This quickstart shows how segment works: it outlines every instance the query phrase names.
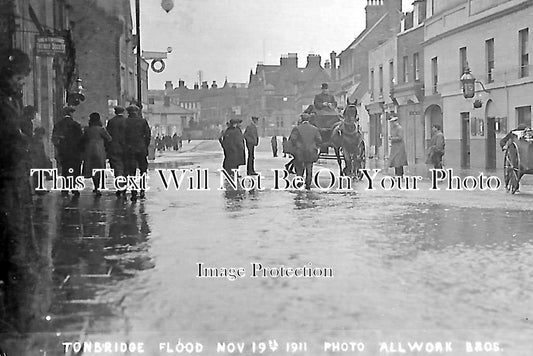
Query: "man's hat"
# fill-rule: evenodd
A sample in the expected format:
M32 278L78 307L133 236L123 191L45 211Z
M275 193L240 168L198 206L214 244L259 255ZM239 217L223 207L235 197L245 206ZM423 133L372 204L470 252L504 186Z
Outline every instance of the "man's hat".
M116 106L114 109L115 114L118 115L124 113L125 109L124 107L120 106Z
M322 83L321 85L321 89L328 89L328 84L326 83Z
M258 117L254 116L252 116L251 119L255 121L258 121L260 119Z
M70 106L65 106L67 107L63 107L62 111L62 115L65 116L71 116L72 113L76 111L76 109Z
M140 110L139 109L136 105L131 105L127 107L126 110L129 113L136 113Z
M242 123L242 119L231 119L230 122L230 124L241 123Z
M387 121L392 122L394 122L398 120L398 117L397 116L393 116Z

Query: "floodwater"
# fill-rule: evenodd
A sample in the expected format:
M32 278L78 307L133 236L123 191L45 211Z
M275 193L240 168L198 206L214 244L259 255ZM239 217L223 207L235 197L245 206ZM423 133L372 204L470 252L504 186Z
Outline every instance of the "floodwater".
M18 350L16 355L65 355L61 342L84 341L143 342L148 355L166 354L158 343L202 342L204 354L215 355L217 342L245 342L244 355L252 354L251 342L277 340L278 351L267 350L264 354L286 354L286 341L306 342L307 350L296 355L326 355L323 342L340 341L364 343L364 351L343 354L373 355L386 354L381 343L453 342L451 355L467 355L466 341L483 341L484 355L530 355L533 348L533 262L533 189L526 184L520 194L512 196L502 191L429 191L429 182L423 180L418 191L365 190L365 183L356 183L352 191L277 191L270 189L273 184L271 168L281 168L286 159L269 157L267 152L259 152L255 168L265 174L264 191L218 190L220 159L215 144L206 145L204 149L157 168L208 168L211 191L164 189L156 173L152 171L147 199L136 203L116 199L112 191L95 200L88 189L77 202L52 193L37 200L36 223L42 235L42 249L49 266L42 271L42 283L30 290L39 300L30 311L36 318L28 328L29 336L5 334L4 348ZM333 278L250 278L252 262L270 266L331 268ZM199 261L208 267L244 268L246 276L232 281L227 278L197 278Z

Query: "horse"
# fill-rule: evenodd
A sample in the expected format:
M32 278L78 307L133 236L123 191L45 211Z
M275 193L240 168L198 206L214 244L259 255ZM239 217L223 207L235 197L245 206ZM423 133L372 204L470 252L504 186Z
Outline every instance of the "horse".
M361 154L363 154L361 146L363 144L362 135L359 129L357 106L357 101L352 103L347 99L347 105L342 114L342 121L335 126L332 133L331 140L334 148L335 154L339 167L341 176L348 176L360 179L361 175L360 171L362 160ZM344 169L342 168L341 149L344 157L345 165Z

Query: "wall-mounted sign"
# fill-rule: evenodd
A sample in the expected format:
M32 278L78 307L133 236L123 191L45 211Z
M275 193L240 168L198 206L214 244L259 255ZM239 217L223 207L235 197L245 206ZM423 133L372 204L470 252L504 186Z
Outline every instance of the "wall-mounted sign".
M66 54L66 47L65 38L61 37L53 36L37 36L36 41L35 48L37 56L53 56L57 54Z

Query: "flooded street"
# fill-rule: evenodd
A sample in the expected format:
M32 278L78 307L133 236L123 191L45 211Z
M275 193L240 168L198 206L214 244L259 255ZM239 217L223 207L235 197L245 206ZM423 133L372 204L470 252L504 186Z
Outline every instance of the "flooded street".
M350 191L273 191L271 168L282 168L287 159L271 157L266 151L257 153L257 171L265 174L265 191L218 190L221 155L215 141L151 167L147 199L136 203L116 198L111 191L96 200L87 189L76 203L53 192L37 199L36 225L50 263L42 271L42 283L32 289L38 300L31 312L36 316L28 349L43 355L65 354L60 342L84 341L144 341L147 355L160 355L159 342L200 342L206 355L216 354L216 342L247 342L244 354L251 354L250 342L276 339L284 347L286 341L308 342L306 355L330 354L323 347L325 341L363 341L365 350L350 354L379 355L380 342L413 341L454 341L452 355L466 355L465 341L499 343L499 355L530 355L532 345L533 275L533 188L526 184L520 194L512 196L503 191L473 192L429 191L429 180L423 180L418 191L369 191L361 181ZM211 191L165 190L152 168L209 168ZM250 278L253 263L271 266L331 268L333 278ZM197 278L199 261L208 267L244 267L247 276L231 281L227 278ZM320 163L337 171L333 163Z

